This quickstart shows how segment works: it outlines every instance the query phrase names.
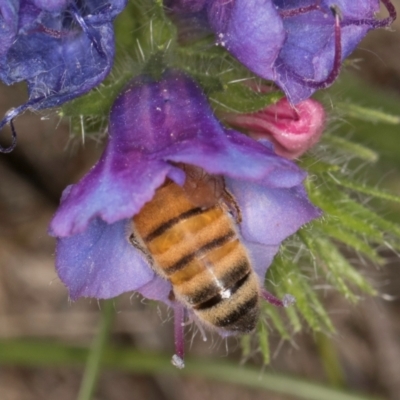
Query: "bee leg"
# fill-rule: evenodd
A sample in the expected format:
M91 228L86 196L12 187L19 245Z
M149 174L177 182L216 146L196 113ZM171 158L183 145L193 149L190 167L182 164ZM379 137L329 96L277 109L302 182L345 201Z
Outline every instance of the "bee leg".
M129 235L129 239L128 239L130 244L141 252L145 257L151 267L153 266L153 260L150 254L149 253L136 237L134 233L133 232Z
M261 293L262 298L271 304L280 307L288 307L294 304L296 300L295 300L294 296L293 296L289 294L285 294L281 300L276 297L267 291L266 289L262 288Z
M225 187L222 193L221 197L223 206L226 208L228 212L232 215L235 220L237 224L240 224L242 220L241 212L239 206L236 201L234 197Z
M177 301L174 305L174 326L175 348L175 353L173 356L171 361L173 365L179 369L185 368L184 367L184 322L186 310L184 306Z

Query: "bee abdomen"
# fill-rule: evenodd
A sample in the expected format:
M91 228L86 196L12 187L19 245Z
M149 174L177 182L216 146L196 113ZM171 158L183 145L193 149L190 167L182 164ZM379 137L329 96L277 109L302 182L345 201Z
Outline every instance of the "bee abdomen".
M210 277L210 282L205 285L197 285L194 281L191 288L186 285L187 290L185 294L187 301L196 309L206 308L216 301L220 296L221 288L233 288L234 292L243 284L248 275L251 271L249 264L245 257L234 264L230 264L229 267L218 265L221 270L221 273L214 265L215 273L215 277ZM193 277L193 280L204 280L202 276ZM232 262L229 258L224 262L227 263ZM220 261L219 264L220 264L225 261ZM214 299L211 303L208 302Z
M232 297L237 291L247 280L249 276L249 273L243 277L236 282L232 287L221 292L221 289L217 289L219 290L215 295L208 299L204 301L193 306L193 309L198 310L204 310L209 309L217 305L221 302L226 298Z
M194 275L204 270L205 266L197 261L211 253L214 249L222 246L226 243L237 240L236 233L228 222L221 208L217 207L212 207L204 210L195 208L184 213L184 218L181 214L170 219L163 224L159 226L148 235L144 236L143 240L153 257L156 263L156 267L161 275L168 279L181 281L176 277L181 276L185 280L187 275ZM185 270L182 275L177 275L181 270Z
M195 207L176 216L168 220L163 223L158 227L149 233L143 240L148 243L162 235L171 228L178 223L182 221L193 217L201 214L209 210L203 209L199 207Z
M218 201L213 205L199 207L188 198L182 188L175 184L169 183L157 190L152 200L143 207L139 214L133 217L135 232L151 258L153 268L158 274L171 282L175 298L189 308L206 324L229 332L244 333L252 331L257 323L259 312L259 283L256 275L252 270L247 253L238 236L233 221L222 205Z
M164 268L164 270L168 277L183 269L191 262L194 260L199 259L211 252L213 250L222 246L226 243L237 237L234 231L230 230L230 231L226 233L219 237L213 239L198 249L184 256L175 263Z
M259 283L254 272L250 272L229 289L227 289L213 298L201 304L194 308L199 317L215 327L234 333L247 333L253 331L256 325L259 317Z

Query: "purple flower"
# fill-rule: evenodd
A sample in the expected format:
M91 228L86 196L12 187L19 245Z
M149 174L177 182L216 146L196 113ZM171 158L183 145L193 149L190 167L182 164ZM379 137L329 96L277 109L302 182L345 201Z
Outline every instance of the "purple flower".
M369 30L390 25L396 16L396 12L389 0L382 0L391 16L379 22L374 15L379 9L379 0L299 0L295 1L277 0L164 0L167 12L178 25L180 31L180 39L184 41L185 34L195 37L196 28L202 24L202 31L214 32L217 44L224 47L249 69L265 79L274 81L285 93L290 102L294 104L306 99L317 89L329 86L336 78L339 72L341 63L354 49Z
M28 108L35 110L58 106L65 102L85 93L100 83L110 71L114 55L114 37L112 21L125 6L127 0L84 0L78 2L74 0L20 0L1 1L0 8L0 79L8 85L22 81L28 81L29 102L8 113L0 123L0 129L16 116Z
M81 181L65 190L60 206L51 223L50 233L57 238L56 266L60 277L68 288L72 300L81 297L111 298L127 291L135 290L149 298L161 300L168 303L171 284L155 275L143 253L130 244L128 240L132 218L154 195L167 178L180 185L185 182L185 173L178 165L187 164L200 167L210 174L224 176L226 185L241 209L242 221L239 228L243 241L249 252L255 270L262 283L268 267L283 240L309 221L319 216L319 211L309 201L302 184L305 174L292 162L276 155L267 142L263 144L235 131L224 128L214 116L203 93L190 78L177 70L167 70L158 82L145 74L133 80L118 97L111 110L109 128L110 138L102 157Z

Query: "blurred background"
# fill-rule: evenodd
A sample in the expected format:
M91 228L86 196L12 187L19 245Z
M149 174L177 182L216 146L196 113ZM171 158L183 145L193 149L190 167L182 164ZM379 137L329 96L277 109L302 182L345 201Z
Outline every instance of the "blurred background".
M68 299L67 291L56 275L54 267L54 240L47 235L47 226L57 206L63 189L80 178L97 160L104 146L104 140L89 138L84 142L78 137L71 135L68 121L59 119L54 113L37 115L26 113L14 123L18 132L18 146L14 152L0 155L0 339L35 339L43 341L55 341L76 346L89 346L97 332L103 304L85 298L72 304ZM283 342L277 333L270 332L272 354L270 366L263 368L261 357L251 353L245 363L259 368L261 380L263 371L277 372L383 399L400 400L400 260L390 249L381 249L388 262L382 270L369 265L366 274L382 295L375 298L364 298L356 305L351 305L339 295L330 292L323 300L338 333L329 337L303 332L294 336L291 342ZM321 97L331 115L335 116L335 100L351 99L361 106L375 107L400 116L400 19L390 31L382 30L370 33L352 57L353 61L337 83ZM127 373L108 368L102 371L94 400L145 399L153 400L252 399L288 400L297 398L195 376L166 375L159 373ZM162 306L145 301L126 293L114 301L115 314L110 342L117 345L128 345L139 350L173 354L173 331L172 314ZM0 349L0 400L64 400L76 398L83 372L83 366L19 366L1 365L2 354ZM372 148L380 154L380 160L374 164L362 166L362 174L374 184L400 195L400 129L398 125L379 125L346 120L340 128L344 134ZM191 356L228 361L239 368L243 362L239 342L235 339L227 342L212 336L205 344L197 334L189 351ZM25 101L25 90L22 86L0 87L0 115ZM399 208L387 203L377 205L380 212L400 221ZM10 132L6 129L1 135L0 143L6 146ZM395 2L400 10L400 1Z

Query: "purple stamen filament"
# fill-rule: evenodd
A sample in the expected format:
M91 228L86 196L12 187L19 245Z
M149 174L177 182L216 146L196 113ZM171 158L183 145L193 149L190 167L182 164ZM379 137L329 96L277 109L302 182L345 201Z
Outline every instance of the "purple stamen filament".
M345 19L343 26L352 25L358 25L356 26L365 25L369 25L371 29L383 28L388 26L392 24L397 17L397 13L395 8L390 0L381 0L384 5L389 13L389 17L379 21L378 20L370 19L352 20L354 19Z
M292 9L279 11L279 15L283 18L293 17L296 16L313 11L318 10L320 10L320 0L319 0L314 4L309 6L297 8L298 9Z
M396 19L397 15L396 11L390 0L382 0L382 2L386 8L390 16L384 19L385 20L378 21L371 19L354 20L346 18L341 23L341 16L340 9L336 6L330 6L335 18L335 30L334 34L335 52L332 70L331 71L326 79L322 81L317 81L305 78L300 76L293 71L289 71L296 80L309 87L317 89L322 89L327 87L335 81L339 74L342 60L341 31L341 27L349 25L369 25L372 29L384 27L388 26ZM295 16L316 10L321 10L320 5L320 0L317 3L309 6L296 9L280 11L280 14L283 18Z
M15 149L17 141L17 136L13 122L12 118L9 122L10 124L12 135L12 142L10 146L6 148L5 148L0 145L0 153L9 153L13 151Z
M45 98L42 96L35 99L33 99L22 105L8 112L4 118L0 122L0 132L5 125L9 123L11 128L12 134L12 142L10 146L5 148L0 145L0 153L9 153L13 151L16 146L17 139L17 135L13 123L13 119L23 112L31 106L38 103Z
M333 64L332 70L331 71L326 79L322 81L317 81L310 79L305 78L299 75L293 71L290 71L293 77L304 85L313 88L318 89L322 89L327 87L333 83L339 75L341 64L342 54L341 37L341 33L340 10L335 6L331 6L331 10L334 15L335 19L334 35L335 49Z
M177 355L183 366L184 354L184 327L185 309L182 305L177 303L174 307L174 333L175 341L175 354L174 359Z
M267 301L269 303L275 306L280 307L284 307L284 305L283 301L279 299L270 293L265 289L262 289L262 290L261 294L263 299Z

